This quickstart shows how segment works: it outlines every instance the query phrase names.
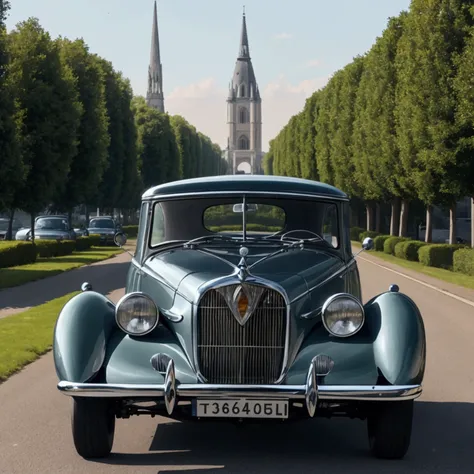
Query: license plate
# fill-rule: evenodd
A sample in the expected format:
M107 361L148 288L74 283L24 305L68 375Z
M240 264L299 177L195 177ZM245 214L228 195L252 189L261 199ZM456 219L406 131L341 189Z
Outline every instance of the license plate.
M198 399L194 401L193 411L195 416L200 417L246 418L271 418L284 419L288 418L288 408L289 404L287 400L252 400L242 399L218 400Z

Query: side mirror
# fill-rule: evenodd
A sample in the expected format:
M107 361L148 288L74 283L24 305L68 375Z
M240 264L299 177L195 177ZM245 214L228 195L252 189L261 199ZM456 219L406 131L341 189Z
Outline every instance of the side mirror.
M117 232L114 237L114 241L117 246L122 247L126 244L127 240L127 239L126 235L122 232Z
M368 237L366 237L363 242L362 244L362 248L366 251L372 250L374 247L374 242L372 238Z

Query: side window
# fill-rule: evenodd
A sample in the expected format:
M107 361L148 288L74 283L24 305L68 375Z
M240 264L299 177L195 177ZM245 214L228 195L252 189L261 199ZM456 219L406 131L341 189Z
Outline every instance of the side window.
M145 244L146 238L145 234L147 218L149 204L148 202L144 202L141 207L139 219L139 224L137 238L137 245L135 255L135 260L140 261L143 254L143 247Z
M337 212L337 208L335 204L328 204L325 209L325 213L323 221L323 236L325 240L335 248L338 248L340 239L338 225Z
M150 243L152 247L159 244L163 242L165 238L164 217L163 211L160 203L155 203L153 210L152 222L151 237Z

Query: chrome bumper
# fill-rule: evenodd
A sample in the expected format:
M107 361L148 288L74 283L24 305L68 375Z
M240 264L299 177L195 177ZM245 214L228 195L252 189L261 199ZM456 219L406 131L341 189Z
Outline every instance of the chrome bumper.
M164 384L111 384L79 383L60 381L58 385L59 391L66 395L76 397L118 398L133 399L164 398L165 403L168 414L172 414L177 398L192 398L197 397L218 399L241 398L304 400L310 416L314 417L318 401L388 401L411 400L419 397L422 392L422 385L382 386L366 386L322 385L318 386L315 360L310 364L305 385L222 385L200 384L176 384L174 361L170 360L167 369Z

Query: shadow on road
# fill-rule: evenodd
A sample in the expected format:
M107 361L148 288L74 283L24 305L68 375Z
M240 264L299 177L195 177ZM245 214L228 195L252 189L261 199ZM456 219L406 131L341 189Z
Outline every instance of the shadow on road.
M92 284L94 290L104 294L107 294L125 286L126 276L130 263L131 258L128 254L124 253L111 259L100 262L90 266L86 266L50 277L25 284L20 286L2 290L0 292L0 317L3 310L22 308L39 305L74 291L80 290L82 283L86 281Z
M118 465L141 466L161 466L160 474L165 474L176 470L162 470L162 466L203 466L198 469L191 468L184 472L204 474L222 472L237 474L258 473L287 473L302 472L368 474L425 473L462 474L473 473L472 444L474 437L474 403L439 403L418 401L416 405L411 447L406 457L400 461L376 460L369 455L365 422L358 420L334 419L330 420L318 419L291 425L251 425L244 427L223 424L173 423L159 425L151 445L149 454L113 454L105 463Z

